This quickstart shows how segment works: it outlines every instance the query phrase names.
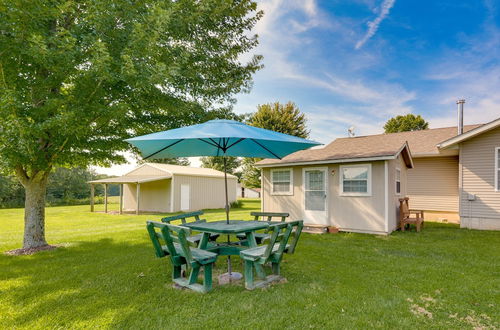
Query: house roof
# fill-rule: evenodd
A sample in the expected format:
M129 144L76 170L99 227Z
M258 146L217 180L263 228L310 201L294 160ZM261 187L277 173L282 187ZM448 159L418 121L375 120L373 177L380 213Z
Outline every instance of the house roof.
M347 162L377 160L391 159L401 151L403 145L407 142L413 158L429 156L439 156L441 151L437 148L437 144L457 134L457 127L441 128L406 132L383 134L364 136L343 138L339 138L322 148L304 150L289 155L280 160L272 159L266 159L256 164L262 167L289 164L316 162ZM463 131L469 131L483 125L465 125Z
M303 165L311 163L319 164L320 163L340 163L383 160L395 159L401 152L407 165L411 169L413 166L412 158L407 142L400 143L396 141L376 139L368 143L358 138L341 138L334 141L324 148L300 151L292 154L280 160L276 159L266 159L257 163L257 166L264 167L294 165Z
M438 148L442 149L446 149L454 146L461 142L465 141L476 136L496 128L500 126L500 118L492 121L481 126L477 127L462 134L451 138L438 144Z

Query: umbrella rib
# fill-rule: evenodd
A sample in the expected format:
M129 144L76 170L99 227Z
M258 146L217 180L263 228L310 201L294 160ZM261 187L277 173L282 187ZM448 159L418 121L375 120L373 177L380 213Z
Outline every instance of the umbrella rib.
M275 157L278 159L283 159L277 155L266 147L257 141L253 139L250 139L265 150L270 153Z
M169 148L182 141L184 140L182 139L180 139L175 142L170 144L163 148L151 154L144 158L142 159L146 159L145 160L165 150Z
M215 147L220 148L220 146L215 143L212 139L210 139L212 142L207 141L201 138L199 138L197 139L208 144Z
M246 139L244 138L240 138L240 139L228 146L227 145L227 149L228 149L239 143L244 140Z

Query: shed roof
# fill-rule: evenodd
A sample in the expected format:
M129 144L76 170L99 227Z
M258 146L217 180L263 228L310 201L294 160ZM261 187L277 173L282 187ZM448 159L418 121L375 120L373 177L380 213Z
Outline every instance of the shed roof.
M220 177L224 177L224 172L219 171L211 168L201 168L185 166L167 164L157 163L146 163L141 166L147 165L158 169L172 175L186 175L201 176ZM227 173L228 178L236 178L236 176Z
M387 159L387 157L393 157L397 152L401 151L402 146L407 142L413 158L429 156L439 156L440 152L437 146L439 143L456 135L457 131L456 127L442 128L405 132L343 138L339 138L322 148L303 150L289 155L280 160L272 159L265 159L257 164L263 166L312 162L323 161L354 161L382 159ZM483 125L465 125L464 132L474 129Z
M135 176L131 175L129 176L125 175L125 176L111 178L107 178L98 180L89 181L89 183L106 183L111 184L132 183L142 183L163 180L168 179L172 177L171 175L159 176Z
M168 179L175 175L201 176L204 177L215 177L224 178L224 174L223 172L208 168L199 168L184 166L166 164L156 163L145 163L122 176L118 177L89 181L89 183L111 183L109 184L118 183L143 183ZM138 168L151 167L160 171L161 174L158 174L158 171L139 175L134 173ZM237 177L228 173L227 178L235 178Z

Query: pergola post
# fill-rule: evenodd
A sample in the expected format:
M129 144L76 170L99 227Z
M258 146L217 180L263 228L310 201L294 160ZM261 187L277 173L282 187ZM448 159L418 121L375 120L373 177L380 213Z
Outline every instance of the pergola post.
M104 212L107 213L108 211L108 184L104 184Z
M90 211L93 212L94 212L94 184L91 184L90 199Z
M123 212L123 184L120 184L120 192L119 209L119 214L122 214Z
M139 204L140 198L140 186L139 182L137 182L136 191L136 215L139 215L139 210L140 202Z

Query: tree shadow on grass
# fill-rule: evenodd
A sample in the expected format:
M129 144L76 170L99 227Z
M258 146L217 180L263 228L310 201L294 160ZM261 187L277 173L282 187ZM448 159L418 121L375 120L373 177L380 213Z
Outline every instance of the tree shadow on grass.
M172 287L170 259L166 258L155 258L152 246L148 240L137 240L130 242L121 242L107 238L96 241L86 241L76 242L64 247L27 256L14 256L0 255L0 302L9 312L4 320L0 319L0 329L4 326L29 327L62 327L79 328L111 326L126 327L130 320L135 324L147 324L148 316L158 310L163 310L165 317L160 317L161 322L169 320L169 311L176 311L177 315L196 305L210 303L214 295L203 295L187 290L177 290ZM219 258L214 273L214 278L225 271L226 263L225 258ZM244 289L241 283L228 289L225 294L234 296L235 291L242 292ZM236 270L242 271L241 262L236 258L233 262ZM224 298L218 296L217 301Z
M117 242L111 239L103 239L98 241L76 242L70 246L29 256L0 256L0 295L6 299L2 304L10 309L12 317L8 324L19 326L41 325L45 327L83 325L99 326L111 322L117 313L130 307L140 295L161 283L167 283L170 279L170 271L165 262L154 257L152 247L146 241L137 243Z

